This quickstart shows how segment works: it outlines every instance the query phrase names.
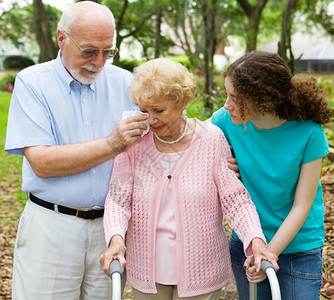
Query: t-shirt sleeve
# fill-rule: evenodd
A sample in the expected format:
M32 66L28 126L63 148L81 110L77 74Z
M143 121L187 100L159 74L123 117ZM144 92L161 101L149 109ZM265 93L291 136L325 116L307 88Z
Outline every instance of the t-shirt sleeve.
M329 148L326 136L323 127L319 125L315 124L310 130L310 134L305 149L302 161L302 164L305 164L311 162L328 154L329 152Z

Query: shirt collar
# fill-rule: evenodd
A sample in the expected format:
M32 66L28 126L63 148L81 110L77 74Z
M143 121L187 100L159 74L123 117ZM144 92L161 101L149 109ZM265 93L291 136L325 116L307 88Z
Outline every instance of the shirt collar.
M63 82L67 89L68 93L71 93L71 88L75 83L80 84L80 83L71 76L64 66L61 59L61 54L62 56L61 50L59 50L56 60L56 68L60 78L62 82ZM89 85L90 89L95 92L96 88L96 84L94 81L93 83Z

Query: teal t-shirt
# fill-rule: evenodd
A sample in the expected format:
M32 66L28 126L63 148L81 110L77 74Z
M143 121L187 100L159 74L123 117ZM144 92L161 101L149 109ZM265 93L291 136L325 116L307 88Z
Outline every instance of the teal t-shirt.
M233 146L242 180L257 208L264 234L268 242L270 241L290 211L292 206L302 164L308 163L324 156L329 153L328 143L324 132L323 127L310 120L304 121L288 121L276 128L267 130L256 128L252 122L248 122L246 132L243 125L235 125L232 121L228 111L222 108L214 113L212 117L212 123L219 127L224 133L228 142ZM324 209L321 184L319 179L318 188L314 202L309 215L299 232L283 253L292 253L309 250L324 245ZM237 237L234 232L232 236Z

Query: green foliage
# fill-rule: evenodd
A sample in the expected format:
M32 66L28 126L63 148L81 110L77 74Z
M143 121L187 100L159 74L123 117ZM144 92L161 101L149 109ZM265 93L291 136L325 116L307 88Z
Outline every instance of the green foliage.
M327 174L334 174L334 130L331 128L334 128L334 123L333 123L328 126L327 125L324 129L328 142L330 150L330 153L323 159L322 168L322 173Z
M0 150L1 148L0 155L0 183L5 179L9 184L14 183L18 184L20 187L21 177L20 175L21 171L22 157L20 156L12 155L8 154L3 150L5 146L5 142L7 122L7 117L11 94L7 92L0 92Z
M155 28L153 15L156 13L156 2L153 0L147 0L127 1L126 3L123 1L107 0L103 0L102 4L110 8L114 15L116 23L117 32L116 43L117 47L120 47L121 43L127 38L131 38L140 42L143 49L143 57L150 58L154 50L153 49L155 37L154 27Z
M119 61L119 67L123 68L131 72L133 71L133 69L141 64L141 62L137 60L123 59Z
M207 119L210 117L206 112L204 105L204 103L201 98L197 98L194 100L188 105L187 110L187 116L191 118L195 117L196 118L203 121Z
M318 83L323 90L330 95L334 95L334 76L333 79L329 78L318 77Z
M324 90L328 97L328 99L327 97L329 105L333 110L334 108L334 73L319 74L315 73L311 75L314 76L317 80L318 83L320 87Z
M191 64L189 57L185 55L182 56L176 56L170 57L170 59L176 62L181 64L186 67L189 71L195 71L193 70L194 68Z
M328 142L329 142L329 146L333 148L334 150L334 130L330 129L332 128L327 127L324 129Z
M8 83L12 84L13 85L14 85L16 76L15 74L7 74L3 76L0 80L0 90L5 90L6 88Z
M38 53L35 52L36 42L35 32L34 25L33 8L32 4L21 7L16 3L14 3L11 9L7 11L3 12L0 18L0 40L7 40L11 42L14 46L32 55L38 56ZM59 20L61 15L61 11L54 7L50 5L45 5L45 9L47 16L47 18L50 22L51 30L54 34L53 41L56 45L56 32L57 24Z
M0 19L0 38L4 40L8 40L12 42L15 46L19 48L23 48L26 42L34 39L33 30L33 9L31 4L25 7L20 7L16 4L8 11L3 12Z
M203 77L196 76L197 94L194 100L188 105L187 109L188 113L188 117L195 117L200 120L205 120L211 117L214 112L223 106L226 100L226 94L224 88L224 77L218 74L214 78L214 82L215 82L213 90L210 96L210 101L212 104L213 108L209 109L204 106L204 86L205 82Z
M332 14L329 10L329 6L333 5L333 0L316 0L318 1L310 0L306 0L302 1L298 1L300 5L299 10L304 16L304 23L306 28L321 28L326 31L329 35L334 36L334 19Z
M280 33L282 17L282 14L284 7L286 1L269 1L262 12L261 21L259 25L258 40L259 44L267 43L271 41L276 38L276 39L280 39Z
M3 62L4 68L10 70L21 70L27 67L35 64L33 60L30 58L25 56L17 55L12 55L6 57Z

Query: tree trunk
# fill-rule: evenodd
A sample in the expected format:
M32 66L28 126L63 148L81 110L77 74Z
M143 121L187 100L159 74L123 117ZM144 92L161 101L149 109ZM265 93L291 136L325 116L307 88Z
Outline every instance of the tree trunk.
M160 51L161 37L161 33L162 15L162 9L160 5L159 0L157 0L156 3L157 8L156 11L156 21L155 40L155 52L154 56L155 58L159 58L160 56Z
M129 37L137 38L136 36L137 34L142 28L145 24L147 22L151 19L155 12L153 10L146 13L146 15L141 17L140 23L136 24L131 31L125 34L126 35L121 35L121 34L123 27L123 23L125 22L125 18L127 10L129 7L130 1L128 0L123 0L123 5L121 10L116 20L115 20L117 31L116 42L116 46L120 51L121 42L122 44L123 40ZM113 60L113 64L118 66L120 62L120 52L118 52L115 56Z
M256 50L257 44L257 38L261 14L264 8L268 1L269 0L259 0L254 4L256 5L252 5L247 1L249 0L238 0L238 2L241 7L244 11L248 19L248 22L246 32L246 52L250 52L251 51Z
M40 52L38 61L41 63L55 58L57 55L57 49L53 41L50 27L42 0L33 0L34 16L34 24L35 26L36 38L40 48Z
M281 36L280 40L278 44L278 53L287 63L293 75L295 70L294 71L295 59L292 51L291 44L291 26L292 28L291 20L291 16L294 8L296 7L298 0L287 0L283 13L281 31ZM289 51L289 57L288 55L287 51L288 53Z
M211 99L214 82L213 79L213 69L214 65L213 60L214 55L217 41L216 40L215 15L216 7L216 0L211 0L211 3L207 2L205 1L200 1L203 14L204 32L204 38L205 42L204 51L204 64L205 86L205 92L204 90L205 98L205 107L210 110L212 110L213 106Z

